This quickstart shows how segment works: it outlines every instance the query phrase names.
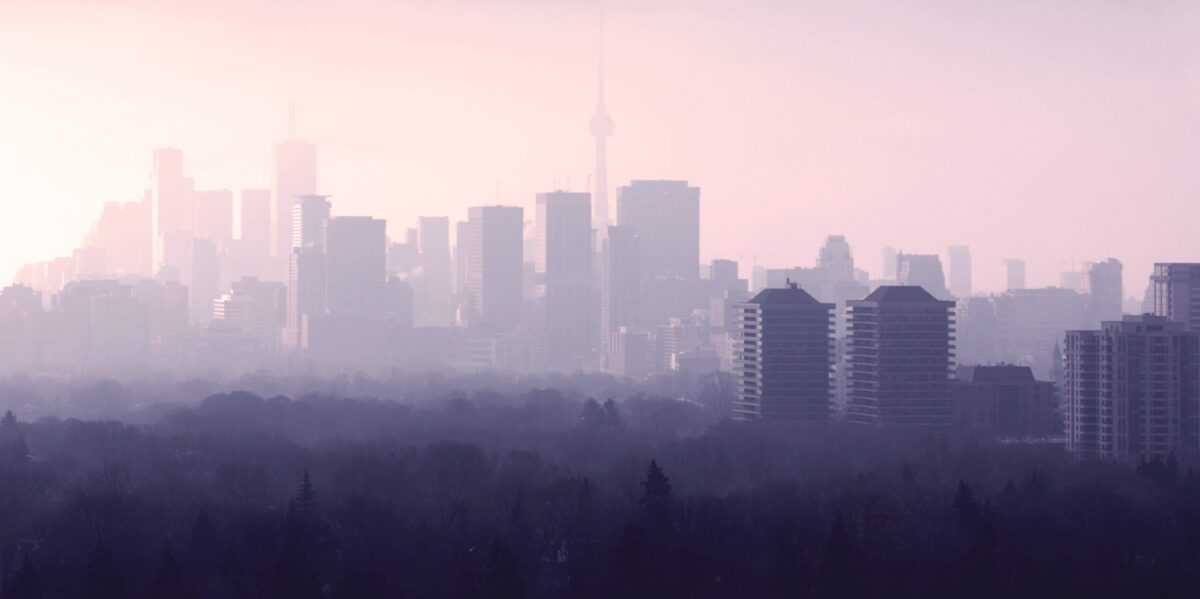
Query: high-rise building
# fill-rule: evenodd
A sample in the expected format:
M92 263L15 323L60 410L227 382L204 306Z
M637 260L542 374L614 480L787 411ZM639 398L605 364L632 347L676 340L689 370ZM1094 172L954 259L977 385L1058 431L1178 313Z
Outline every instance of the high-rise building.
M288 228L291 239L288 263L288 285L287 320L285 330L285 344L302 348L306 345L305 324L307 318L325 313L327 306L326 250L327 228L331 208L327 196L303 195L290 204L292 211L292 224Z
M449 326L452 322L451 294L454 276L450 251L449 222L448 217L420 217L418 221L418 238L419 260L421 267L420 275L413 280L414 308L414 317L416 325L442 327Z
M881 251L881 279L888 281L895 281L897 276L897 265L898 253L896 249L890 246L884 246Z
M606 370L615 374L610 341L614 339L613 334L624 326L631 330L642 324L639 320L641 288L639 247L637 235L628 227L609 226L607 233L601 240L600 275L601 294L600 321L600 335L604 345Z
M523 243L524 210L520 207L496 206L470 207L468 217L467 271L467 325L483 333L499 333L517 328L522 324L524 264Z
M1068 331L1066 338L1066 386L1065 409L1068 450L1081 457L1111 458L1124 461L1194 455L1200 443L1200 333L1187 330L1185 325L1162 316L1138 315L1105 322L1100 330Z
M590 194L558 191L536 195L536 236L535 275L544 288L545 324L547 365L558 368L569 368L595 364L596 337L599 330L597 293L592 272L593 261Z
M823 422L829 420L832 397L832 373L834 354L832 331L834 305L821 303L793 283L790 287L764 290L747 302L736 304L733 367L736 380L736 398L732 417L738 420L805 420Z
M961 300L970 297L972 292L972 264L969 246L958 245L948 247L947 252L949 263L950 275L949 290L952 295Z
M286 311L286 288L282 283L261 281L254 277L246 277L232 283L229 292L214 300L211 308L213 315L211 328L222 332L242 334L253 337L259 341L261 350L269 351L275 348L280 338L280 331L284 323Z
M1020 259L1006 259L1004 262L1006 273L1007 291L1022 290L1026 288L1026 264L1024 260Z
M916 286L921 287L938 299L944 300L949 297L949 292L946 286L944 273L939 256L935 254L925 255L900 253L897 257L897 281L900 286Z
M346 313L366 315L379 315L384 305L387 278L386 261L387 246L386 231L386 221L369 217L344 216L329 218L326 227L325 252L326 307L329 313L336 315Z
M331 205L327 196L317 195L302 195L297 197L292 205L292 222L289 228L291 239L290 248L313 247L324 248L326 237L326 228L331 212Z
M699 187L689 187L687 181L638 180L618 189L618 225L631 228L641 241L641 274L644 279L666 278L697 279L699 270Z
M1109 258L1105 261L1093 264L1089 271L1089 290L1088 309L1089 319L1096 323L1112 320L1119 320L1123 311L1122 306L1124 299L1122 271L1123 267L1121 262L1113 258Z
M1188 330L1200 332L1200 263L1155 263L1152 277L1152 293L1154 314L1166 317L1171 321L1184 323Z
M819 253L817 266L825 271L831 283L835 282L854 281L854 261L851 248L844 236L840 235L829 235Z
M168 264L171 260L167 247L170 237L190 230L192 212L190 182L183 174L182 150L172 148L154 150L151 189L151 217L154 269L156 273L164 267L169 265L179 268L180 264Z
M275 255L281 257L289 256L293 247L292 216L292 204L299 196L315 194L317 189L317 163L315 146L294 138L294 131L289 131L289 139L277 145L274 158L275 174L274 182L275 200Z
M207 239L194 239L192 247L192 258L190 290L190 322L199 326L207 325L211 319L213 302L220 294L220 260L216 243Z
M594 197L594 212L593 223L600 231L602 236L610 222L607 176L607 139L614 134L614 123L606 108L605 97L605 79L603 45L603 39L601 39L597 76L597 102L595 112L590 121L590 130L595 140L595 159L596 163Z
M919 286L881 286L864 299L847 302L850 313L850 335L848 353L849 379L847 420L854 423L898 425L933 429L951 427L954 421L953 403L949 388L954 360L953 348L954 302L939 300Z

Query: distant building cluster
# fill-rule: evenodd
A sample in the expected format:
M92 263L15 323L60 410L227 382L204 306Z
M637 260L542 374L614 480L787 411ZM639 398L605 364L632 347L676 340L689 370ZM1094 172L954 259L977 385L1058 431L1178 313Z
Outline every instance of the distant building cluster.
M700 260L700 188L681 180L636 180L615 188L615 215L609 214L605 151L614 126L605 109L602 90L592 122L598 169L594 190L538 193L529 212L521 205L478 205L458 217L421 216L413 228L389 229L384 219L340 213L336 199L318 190L316 147L292 136L275 147L273 189L232 190L199 188L186 171L180 149L154 150L148 187L137 202L106 204L83 244L69 256L25 266L0 294L0 368L11 372L134 373L158 369L189 373L265 369L321 373L408 370L601 372L637 379L668 373L732 380L731 417L738 420L842 421L934 431L968 431L995 437L1060 443L1077 456L1134 460L1200 451L1200 264L1157 263L1144 302L1126 301L1122 264L1114 259L1071 267L1056 287L1028 287L1024 259L1003 260L1007 283L1003 293L981 294L973 290L971 249L963 244L946 247L948 273L939 254L883 249L879 279L858 268L848 239L830 234L811 265L742 268L736 259Z

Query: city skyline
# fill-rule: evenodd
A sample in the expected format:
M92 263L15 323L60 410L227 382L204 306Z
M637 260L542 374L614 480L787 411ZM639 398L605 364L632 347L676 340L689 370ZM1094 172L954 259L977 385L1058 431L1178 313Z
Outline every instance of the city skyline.
M1188 260L1188 238L1171 228L1191 218L1200 185L1179 163L1193 154L1195 71L1183 25L1192 14L1187 7L1091 7L1079 15L1047 7L960 9L980 35L971 42L910 13L888 30L872 20L852 27L851 9L801 9L770 5L755 15L717 6L647 10L616 2L606 9L606 108L622 126L608 146L610 213L617 186L634 179L687 179L704 190L700 258L738 258L745 267L806 265L826 234L844 234L871 272L878 247L892 246L906 253L942 252L951 243L971 246L976 291L1003 291L1002 258L1024 258L1031 288L1055 283L1068 263L1118 257L1126 266L1127 295L1138 295L1154 261ZM484 9L441 46L419 31L402 44L381 32L379 24L427 23L432 31L462 15L449 9L365 7L379 25L347 17L318 22L328 11L317 4L283 14L262 38L278 45L315 32L364 32L342 55L297 49L292 56L249 35L253 25L270 14L270 4L254 3L219 17L185 5L171 10L79 12L59 23L66 32L89 27L68 45L0 64L12 87L0 97L0 123L13 134L0 144L0 175L26 204L16 224L4 224L0 275L77 246L106 201L136 201L146 185L146 155L155 148L179 147L198 189L271 189L271 149L286 138L287 105L297 102L296 136L318 146L322 192L335 196L348 214L368 214L391 221L393 241L421 214L462 218L468 207L492 202L532 207L537 192L587 189L596 163L588 119L596 107L596 12L590 4L559 7L560 31L521 25L544 35L537 41L514 42L496 33L532 7L495 14ZM114 67L108 76L88 75L81 45L143 25L153 32L177 25L182 39L203 39L209 18L247 55L245 66L232 65L229 53L200 57L167 43L161 57L138 57L121 41L94 50ZM400 101L398 116L373 123L375 103L361 94L370 76L408 64L411 49L445 49L446 63L434 61L380 83L381 97ZM450 101L457 110L484 88L497 92L466 121L435 140L411 116L419 113L434 126L446 126L433 104ZM53 16L33 5L17 4L8 43L40 47L27 35ZM747 47L750 34L768 34L769 46L790 54L811 45L823 50L800 70ZM1168 231L1116 246L1093 233L1130 221ZM1052 89L1039 85L1035 58L1088 67ZM1103 68L1080 51L1152 34L1157 43L1136 50L1123 41L1112 47L1123 59ZM1036 219L1063 228L1049 247L1013 242ZM1004 57L975 72L935 51L956 49L976 56L992 49ZM63 82L81 79L106 91L90 103L71 102L60 94ZM805 16L829 28L822 35L794 40L777 37L779 26L803 24ZM1055 49L1049 28L1080 16L1080 40ZM897 65L884 52L918 31L933 34ZM1030 51L1012 47L1004 27L1035 21ZM1070 99L1119 88L1088 112L1066 112ZM318 82L297 74L309 63L342 91L314 93ZM665 68L685 51L707 66L681 73ZM755 90L759 108L735 101L722 88ZM725 42L714 35L730 17L746 27ZM215 103L200 105L158 84L159 78ZM893 226L905 214L937 209L939 218ZM830 76L850 55L860 56L857 75ZM895 108L864 103L868 92L889 92ZM328 64L358 56L357 68L334 74ZM521 104L535 95L543 109L537 122ZM647 41L650 31L664 32L679 48ZM667 91L688 99L688 110L672 110ZM754 66L740 76L725 66L738 58ZM897 91L902 73L925 92ZM1165 224L1146 219L1158 210L1180 216ZM728 235L725 225L762 232L751 237ZM179 59L158 70L139 68L151 60ZM973 88L999 94L982 105ZM65 160L73 166L69 181L57 176ZM980 22L992 12L1004 17L997 26ZM912 155L910 144L917 139L926 150ZM437 73L457 72L453 86ZM803 143L780 146L786 134ZM738 210L749 200L762 210ZM1004 122L1010 133L984 123ZM961 109L979 108L972 120Z

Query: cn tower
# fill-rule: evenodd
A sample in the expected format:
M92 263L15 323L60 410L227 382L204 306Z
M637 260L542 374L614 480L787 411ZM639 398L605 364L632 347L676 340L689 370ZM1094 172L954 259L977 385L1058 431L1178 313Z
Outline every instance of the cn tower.
M607 139L614 133L614 123L606 108L605 99L605 82L603 28L601 26L598 67L598 92L596 110L590 121L590 129L595 139L596 149L595 187L593 194L593 225L600 234L604 235L610 222L608 200L607 167Z

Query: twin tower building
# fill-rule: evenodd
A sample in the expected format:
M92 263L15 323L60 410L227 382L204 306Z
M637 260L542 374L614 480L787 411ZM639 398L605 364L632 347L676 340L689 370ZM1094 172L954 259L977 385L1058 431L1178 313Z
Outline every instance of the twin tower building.
M953 427L955 415L952 393L954 302L938 300L919 286L881 286L862 300L848 301L844 356L836 357L834 304L821 303L792 282L787 287L766 289L747 302L735 306L734 368L736 385L735 420L794 420L827 422L834 410L835 369L845 369L840 379L846 404L839 406L847 421L864 424L883 424L942 429Z

